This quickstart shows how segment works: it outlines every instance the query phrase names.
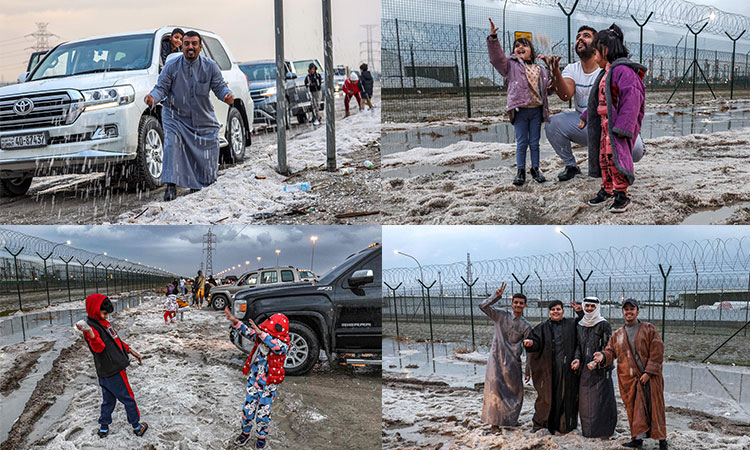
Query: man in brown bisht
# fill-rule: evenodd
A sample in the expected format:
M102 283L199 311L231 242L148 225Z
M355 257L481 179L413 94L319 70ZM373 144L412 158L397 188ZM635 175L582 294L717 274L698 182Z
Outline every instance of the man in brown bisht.
M494 321L495 327L492 345L487 364L486 375L484 386L483 408L481 417L482 421L495 427L504 426L516 426L522 407L524 390L521 357L523 351L522 342L530 334L531 326L523 316L523 311L526 306L526 297L522 294L514 294L512 300L512 312L493 306L501 298L506 285L503 281L500 288L492 295L483 301L478 307Z
M640 448L645 437L659 440L659 450L667 450L664 396L664 382L662 374L662 367L664 348L663 342L655 327L651 323L638 321L639 306L636 300L628 299L623 303L624 326L614 332L603 352L594 353L594 361L604 367L613 364L615 359L618 359L617 369L619 390L626 409L631 432L632 440L622 446L629 448Z

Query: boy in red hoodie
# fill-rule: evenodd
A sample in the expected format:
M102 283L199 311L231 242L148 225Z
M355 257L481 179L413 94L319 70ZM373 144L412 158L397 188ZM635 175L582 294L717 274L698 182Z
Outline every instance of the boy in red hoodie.
M356 100L360 110L362 109L361 100L359 78L356 72L352 72L349 78L346 79L342 87L342 90L345 94L345 117L349 117L350 113L349 102L353 96Z
M149 425L140 422L140 414L134 398L133 392L129 384L125 370L129 363L128 354L132 354L142 365L142 356L122 341L108 320L109 314L113 312L114 308L107 296L100 294L91 294L86 299L85 304L88 317L76 323L76 328L83 331L83 335L94 358L94 362L103 397L100 414L98 435L102 438L107 436L112 419L112 413L118 399L125 407L129 423L133 426L134 434L140 437L147 431Z

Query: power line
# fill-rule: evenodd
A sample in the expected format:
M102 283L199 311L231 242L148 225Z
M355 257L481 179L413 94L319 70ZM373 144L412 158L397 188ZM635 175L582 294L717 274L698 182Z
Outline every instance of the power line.
M374 44L377 44L378 50L380 46L380 41L374 40L373 35L373 30L379 26L379 24L369 24L367 25L362 25L361 27L365 28L367 37L365 41L360 41L360 47L363 42L366 46L367 63L372 66L373 70L376 70L376 62L380 61L374 58Z
M59 37L59 36L48 31L47 27L50 23L40 22L36 22L37 30L33 33L26 35L27 37L30 36L36 38L36 44L28 49L33 49L36 51L46 51L50 49L49 38L54 36L55 37Z

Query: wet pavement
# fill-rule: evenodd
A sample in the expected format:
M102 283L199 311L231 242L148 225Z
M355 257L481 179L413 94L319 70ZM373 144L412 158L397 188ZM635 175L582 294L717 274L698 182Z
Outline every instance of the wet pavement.
M667 110L647 111L644 117L641 130L642 139L647 139L668 136L683 136L693 134L705 134L750 127L750 102L718 107L714 105L689 107L672 107ZM385 131L382 137L382 154L385 156L410 150L416 148L442 148L461 141L511 144L515 142L515 131L509 121L484 125L456 125L394 131ZM439 166L415 166L385 170L381 173L384 178L405 177L441 173L451 170L460 171L489 168L501 166L509 167L516 163L514 159L498 157L477 162L449 167ZM554 153L549 146L543 131L540 140L542 158L553 157ZM700 223L706 223L703 219L699 218Z
M739 420L750 420L750 370L746 368L689 363L664 362L663 369L666 405L680 407ZM442 343L418 342L401 342L391 339L383 339L383 367L384 377L439 383L452 387L472 387L483 384L486 368L486 359L489 352L489 348L480 346L472 353L470 344L452 342ZM617 377L613 376L614 383L617 384Z

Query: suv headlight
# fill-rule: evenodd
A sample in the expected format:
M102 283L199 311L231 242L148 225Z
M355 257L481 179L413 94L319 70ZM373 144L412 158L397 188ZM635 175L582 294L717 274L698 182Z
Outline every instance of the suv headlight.
M276 87L272 87L267 89L263 92L263 96L267 98L271 97L277 94L277 90Z
M82 91L83 97L83 111L92 111L125 105L133 102L135 98L135 92L133 87L129 85L118 86L105 88L86 90Z

